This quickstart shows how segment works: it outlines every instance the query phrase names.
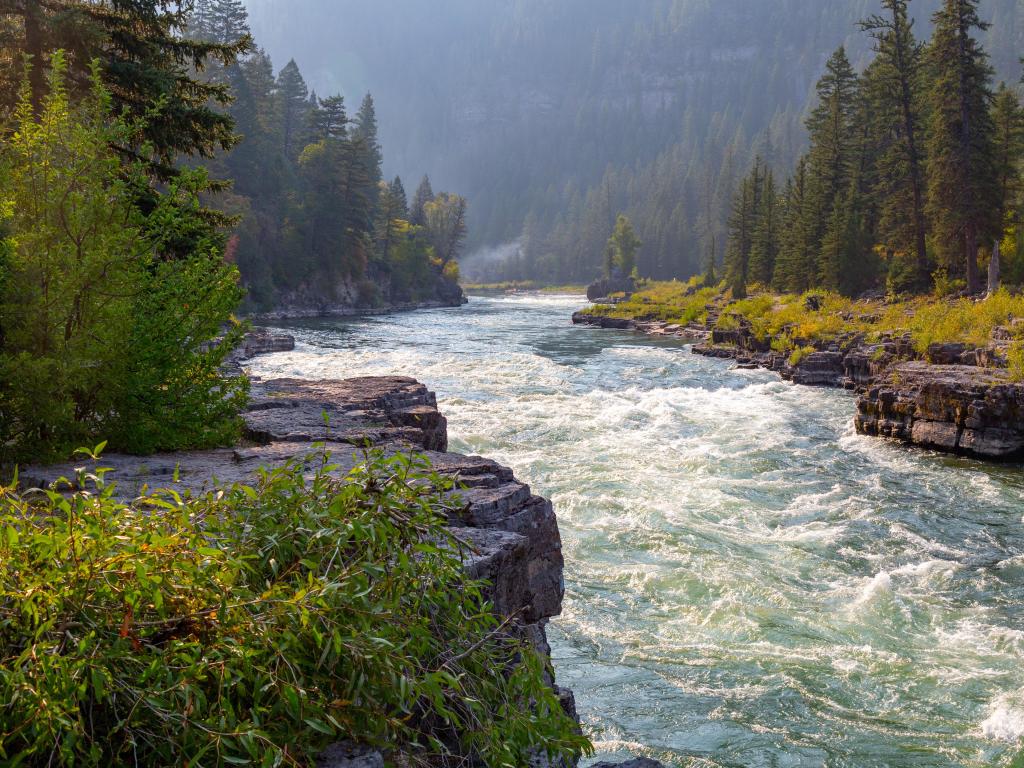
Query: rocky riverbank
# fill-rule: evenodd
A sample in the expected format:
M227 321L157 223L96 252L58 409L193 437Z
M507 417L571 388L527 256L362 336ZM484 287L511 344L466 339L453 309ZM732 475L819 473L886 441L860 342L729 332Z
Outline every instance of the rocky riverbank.
M773 350L772 339L759 339L740 317L729 330L716 328L717 309L711 306L707 323L673 324L606 317L580 312L573 316L573 324L635 331L654 336L680 338L692 341L694 354L733 360L741 367L769 369L795 384L843 388L858 392L855 426L861 434L884 437L935 450L991 460L1018 460L1024 457L1024 384L1011 381L1005 366L1008 334L1002 328L986 347L959 344L935 344L922 357L917 354L908 336L889 335L875 343L867 343L862 335L851 334L823 342L809 342L796 352L780 353Z
M343 280L326 291L320 286L303 286L277 296L272 309L249 309L248 317L257 322L271 322L288 319L299 319L321 317L349 317L386 314L427 309L459 307L468 302L462 289L455 281L439 275L429 291L419 294L420 300L411 300L408 295L403 296L396 294L385 276L379 274L375 280L358 282Z
M260 469L277 467L288 461L317 461L313 443L323 443L342 477L360 460L367 446L387 452L418 452L426 455L438 473L455 478L466 488L458 492L461 510L450 519L451 532L469 545L464 563L471 576L491 582L489 596L497 612L512 619L512 630L530 642L545 658L550 656L544 626L561 611L564 588L562 546L556 517L550 500L537 496L507 468L485 458L448 453L447 421L438 409L435 395L412 378L386 377L330 381L272 380L254 382L251 402L244 415L247 444L243 447L139 457L113 454L103 456L102 465L111 468L105 478L116 485L119 498L133 499L145 488L173 487L180 492L202 493L235 483L251 483ZM323 766L384 765L381 754L341 745L324 756ZM25 487L45 487L62 477L74 477L80 462L25 469L21 477ZM556 685L553 676L550 681L566 711L575 717L573 693Z

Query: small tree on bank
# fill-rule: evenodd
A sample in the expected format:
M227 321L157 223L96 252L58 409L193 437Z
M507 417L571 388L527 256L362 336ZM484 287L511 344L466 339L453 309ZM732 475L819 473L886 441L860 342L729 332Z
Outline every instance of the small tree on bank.
M621 213L617 218L615 227L606 247L605 260L607 276L612 277L616 272L623 277L630 277L636 268L637 255L643 244L637 235L630 219Z

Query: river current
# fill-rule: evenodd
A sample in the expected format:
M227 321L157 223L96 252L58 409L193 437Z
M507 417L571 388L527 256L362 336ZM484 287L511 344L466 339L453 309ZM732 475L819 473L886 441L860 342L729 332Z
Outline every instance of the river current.
M570 326L570 313L585 303L581 297L474 298L466 308L343 320L317 320L286 324L298 341L296 351L254 360L256 375L328 378L390 374L412 375L437 392L455 451L485 455L513 467L518 477L555 502L566 551L565 613L548 628L559 682L575 690L579 712L602 758L647 755L687 768L925 768L1024 767L1024 469L945 457L854 434L854 400L847 392L793 386L768 372L735 370L729 362L693 356L683 342Z

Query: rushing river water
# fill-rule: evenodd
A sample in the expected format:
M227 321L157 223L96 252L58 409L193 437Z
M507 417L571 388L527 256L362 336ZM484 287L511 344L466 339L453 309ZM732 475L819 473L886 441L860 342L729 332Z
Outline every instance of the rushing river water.
M288 325L299 341L295 352L258 359L253 368L258 375L328 378L397 373L416 377L436 391L449 422L452 450L495 457L555 503L565 544L567 593L564 613L549 629L560 682L575 689L580 713L602 757L642 753L681 766L868 768L1024 765L1024 471L919 452L853 433L853 396L839 391L794 387L768 372L733 370L729 362L693 356L682 342L652 340L627 332L572 328L568 317L584 300L570 297L475 298L466 308L351 320L321 320Z

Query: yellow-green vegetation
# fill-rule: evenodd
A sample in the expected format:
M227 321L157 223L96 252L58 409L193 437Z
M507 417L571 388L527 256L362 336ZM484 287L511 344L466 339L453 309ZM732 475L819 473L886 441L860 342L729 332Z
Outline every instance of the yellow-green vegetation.
M815 352L814 347L809 346L805 346L794 349L790 355L788 361L791 366L796 367L811 354Z
M723 289L702 287L698 278L687 283L675 282L649 283L627 300L613 305L597 306L585 311L597 316L685 323L706 318L706 305L717 304L721 312L714 328L721 330L735 330L748 323L753 335L781 354L791 354L817 342L833 340L842 335L862 334L867 342L877 341L886 334L897 335L910 334L916 352L923 354L931 344L954 342L985 346L998 326L1012 326L1013 319L1024 318L1024 298L1002 291L982 300L941 298L933 296L896 300L855 300L830 292L812 292L800 295L759 293L738 301L732 301Z
M594 316L630 319L663 321L683 325L692 322L705 320L708 306L722 296L719 287L704 287L702 279L698 277L686 282L675 281L641 283L640 289L629 298L613 305L597 305L585 311Z
M1008 364L1008 369L1011 380L1015 382L1024 382L1024 342L1016 341L1011 346L1007 354Z
M484 597L485 584L468 578L459 553L465 548L444 525L453 507L452 482L432 472L424 458L374 455L339 480L325 453L260 476L256 484L185 501L173 491L157 492L123 505L99 470L30 497L0 486L0 764L32 766L309 766L326 744L350 738L388 749L398 765L526 765L532 752L547 753L553 764L567 764L590 747L544 681L544 663L530 646L506 633ZM306 466L318 467L311 478L303 478Z
M794 346L819 341L828 341L845 334L860 333L870 342L879 340L884 334L910 334L915 350L922 355L932 343L958 342L982 346L990 341L995 328L1009 325L1014 318L1024 318L1024 298L1001 291L982 301L923 297L894 302L879 300L853 300L831 293L774 296L765 294L727 305L719 324L734 322L737 315L750 322L753 335L762 340L789 339Z

